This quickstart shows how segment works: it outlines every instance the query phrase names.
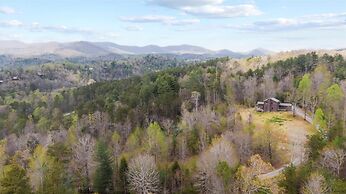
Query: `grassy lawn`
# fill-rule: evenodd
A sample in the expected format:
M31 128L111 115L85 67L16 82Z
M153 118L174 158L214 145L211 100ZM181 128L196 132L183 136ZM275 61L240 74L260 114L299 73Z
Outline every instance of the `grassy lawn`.
M282 160L281 162L282 164L289 163L292 155L293 145L299 144L302 147L299 149L304 149L303 147L307 140L307 136L313 132L312 126L301 118L299 117L293 117L292 112L258 112L254 109L244 108L240 108L239 112L245 125L246 125L249 120L249 116L251 112L252 118L252 122L255 127L254 131L254 135L256 135L256 132L259 131L269 124L277 136L279 140L278 146ZM303 152L303 150L300 151Z
M286 121L288 120L279 116L274 116L267 121L270 123L272 123L277 124L281 126L283 125L285 121Z

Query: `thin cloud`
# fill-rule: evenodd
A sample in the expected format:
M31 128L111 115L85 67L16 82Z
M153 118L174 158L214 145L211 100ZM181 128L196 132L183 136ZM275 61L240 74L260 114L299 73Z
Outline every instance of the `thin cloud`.
M301 18L308 19L318 19L316 20L323 19L330 19L341 18L345 18L346 16L346 12L342 12L344 13L331 13L317 14L304 16Z
M125 29L128 31L141 31L144 29L142 27L135 25L131 25L133 26L127 26Z
M200 22L200 20L196 19L184 19L182 20L176 20L168 21L167 24L172 25L179 26L183 26L196 24Z
M330 14L325 14L309 15L297 18L279 18L270 20L260 21L255 22L251 24L241 25L236 26L232 25L225 26L226 28L230 28L235 29L247 31L276 31L291 30L314 29L326 29L335 28L346 27L346 13L328 13Z
M212 5L221 4L225 1L221 0L148 0L148 3L167 7L172 8L177 8L193 6Z
M180 8L184 11L189 14L207 17L212 18L231 18L236 17L253 16L257 16L262 14L262 12L257 9L254 5L238 5L234 6L218 5L208 5L196 7L186 7Z
M23 30L27 30L33 32L39 33L44 32L51 32L65 34L77 35L81 35L87 37L95 37L99 39L113 39L118 37L120 36L116 33L112 32L104 32L87 29L69 27L64 25L42 25L38 22L34 22L30 24L25 24L20 21L16 20L3 20L5 21L0 21L0 27L5 28L20 28Z
M68 26L62 25L50 26L40 25L39 23L35 22L31 24L29 28L32 31L47 31L63 33L74 34L90 34L94 33L94 31L87 29L83 29L67 27Z
M158 15L148 15L144 16L138 16L122 17L119 19L125 22L140 23L159 23L167 25L172 25L179 26L190 25L195 24L201 22L197 19L178 19L174 17L170 16Z
M0 9L0 13L5 14L14 14L16 12L15 9L14 9L10 7L5 6L1 6Z
M21 21L15 20L3 20L5 21L0 21L0 26L5 27L18 27L23 26L23 23Z
M180 10L187 14L193 15L210 18L231 18L236 17L257 16L263 13L253 4L249 4L231 5L225 4L223 0L165 0L149 0L148 3L151 4L162 6L174 9Z
M144 16L137 16L121 17L120 19L123 21L137 23L163 23L167 21L174 20L175 18L170 16L156 15L148 15Z

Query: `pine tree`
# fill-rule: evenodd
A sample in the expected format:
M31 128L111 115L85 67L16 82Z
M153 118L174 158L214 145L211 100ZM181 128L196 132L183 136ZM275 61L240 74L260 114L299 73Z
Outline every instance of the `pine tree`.
M279 186L283 188L287 194L297 194L298 192L298 188L299 180L297 176L296 168L292 165L288 167L287 167L284 172L285 179L279 182Z
M96 170L94 184L95 189L98 193L103 194L111 193L113 190L113 170L112 165L113 161L110 154L106 144L104 142L100 141L97 146L96 161L97 159L98 164Z
M122 193L128 193L128 181L126 175L128 171L128 166L127 162L125 158L122 158L120 162L119 171L119 191Z
M29 183L29 179L26 175L26 171L19 165L15 163L8 165L4 167L4 170L2 178L0 180L0 193L3 194L32 194L31 189Z

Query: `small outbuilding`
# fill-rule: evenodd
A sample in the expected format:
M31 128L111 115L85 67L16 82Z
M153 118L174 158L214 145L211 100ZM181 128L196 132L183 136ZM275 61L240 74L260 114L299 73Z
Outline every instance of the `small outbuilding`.
M12 80L15 81L19 80L19 77L18 76L14 76L13 75Z
M275 98L269 98L261 102L257 102L256 106L256 110L260 112L270 112L287 111L291 111L292 109L292 104L290 103L281 103L280 100L279 100Z
M41 72L37 72L37 76L41 77L42 79L44 76L45 75Z

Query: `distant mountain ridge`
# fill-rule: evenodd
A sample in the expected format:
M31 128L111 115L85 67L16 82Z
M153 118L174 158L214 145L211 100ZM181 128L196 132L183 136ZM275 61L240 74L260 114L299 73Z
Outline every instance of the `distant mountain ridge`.
M17 41L0 41L0 55L8 55L18 57L30 57L46 55L56 55L62 57L96 57L105 56L113 54L128 55L157 54L171 54L180 55L184 54L201 55L216 57L228 56L234 58L240 58L252 56L262 56L271 53L270 51L263 49L256 49L246 53L238 52L234 52L226 49L217 51L210 50L202 47L190 45L160 46L155 45L141 46L133 46L121 45L109 42L90 42L84 41L61 43L56 42L36 43L25 43Z

